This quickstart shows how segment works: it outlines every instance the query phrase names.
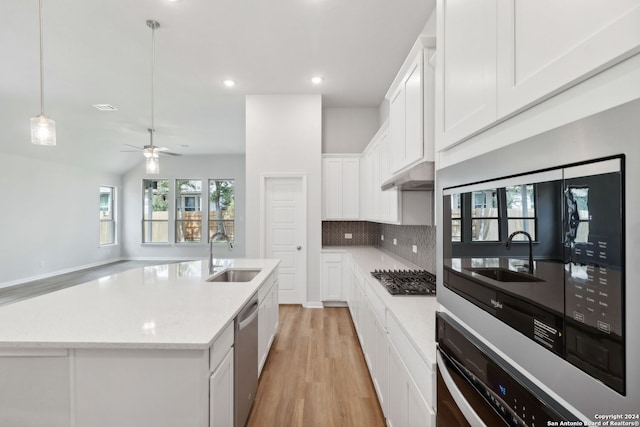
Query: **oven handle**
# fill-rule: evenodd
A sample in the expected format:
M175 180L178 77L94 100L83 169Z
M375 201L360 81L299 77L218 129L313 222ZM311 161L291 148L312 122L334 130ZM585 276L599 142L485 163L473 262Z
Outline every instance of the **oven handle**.
M455 383L448 370L439 350L438 350L436 355L437 359L437 364L443 379L452 397L467 421L473 426L486 427L486 425L481 418L475 411L465 398L464 396Z

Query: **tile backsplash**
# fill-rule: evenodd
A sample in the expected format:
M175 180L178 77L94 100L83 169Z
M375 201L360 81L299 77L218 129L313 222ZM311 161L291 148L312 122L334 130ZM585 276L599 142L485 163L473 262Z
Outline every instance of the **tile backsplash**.
M360 245L377 246L397 255L418 266L435 273L436 263L436 228L432 226L403 226L361 221L323 221L322 226L322 246L339 246ZM417 245L417 254L412 251L413 245ZM350 239L345 238L345 234L352 234ZM392 243L396 238L396 246ZM384 240L380 239L384 234Z
M322 226L322 246L339 246L362 245L377 246L378 242L380 225L376 223L363 221L323 221ZM351 238L345 238L347 234L351 234Z

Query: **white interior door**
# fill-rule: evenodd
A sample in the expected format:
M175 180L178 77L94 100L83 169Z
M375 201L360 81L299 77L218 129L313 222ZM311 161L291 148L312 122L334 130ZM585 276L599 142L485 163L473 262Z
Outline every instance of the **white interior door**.
M285 304L304 304L305 295L304 288L306 281L306 261L307 257L306 242L306 202L304 192L304 177L267 177L265 184L265 220L264 224L265 246L265 258L277 258L281 260L279 267L279 302Z

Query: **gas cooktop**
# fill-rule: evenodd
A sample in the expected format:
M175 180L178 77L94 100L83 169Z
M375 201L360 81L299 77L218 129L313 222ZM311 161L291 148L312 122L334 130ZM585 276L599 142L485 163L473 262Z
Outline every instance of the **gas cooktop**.
M371 272L372 276L378 279L391 295L435 295L436 291L436 276L425 270L377 270Z

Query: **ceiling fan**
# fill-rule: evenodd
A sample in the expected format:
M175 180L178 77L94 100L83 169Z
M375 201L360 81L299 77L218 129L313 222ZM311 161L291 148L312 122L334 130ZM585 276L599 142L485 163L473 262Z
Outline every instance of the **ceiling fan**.
M147 20L146 25L151 29L152 37L152 45L151 80L151 125L148 129L150 137L150 143L142 147L135 146L128 144L123 144L142 151L145 157L146 169L146 174L159 174L159 157L160 153L170 155L178 156L181 154L168 152L168 148L160 146L154 145L154 132L155 134L154 117L155 73L155 30L160 27L159 21L151 20Z
M158 146L153 144L153 138L152 134L150 139L151 143L142 147L129 144L123 144L129 147L136 149L134 150L121 150L121 152L137 152L142 151L146 159L147 158L155 157L157 158L159 154L174 156L181 156L182 154L171 152L170 153L169 148L162 146ZM146 129L151 134L153 129Z

